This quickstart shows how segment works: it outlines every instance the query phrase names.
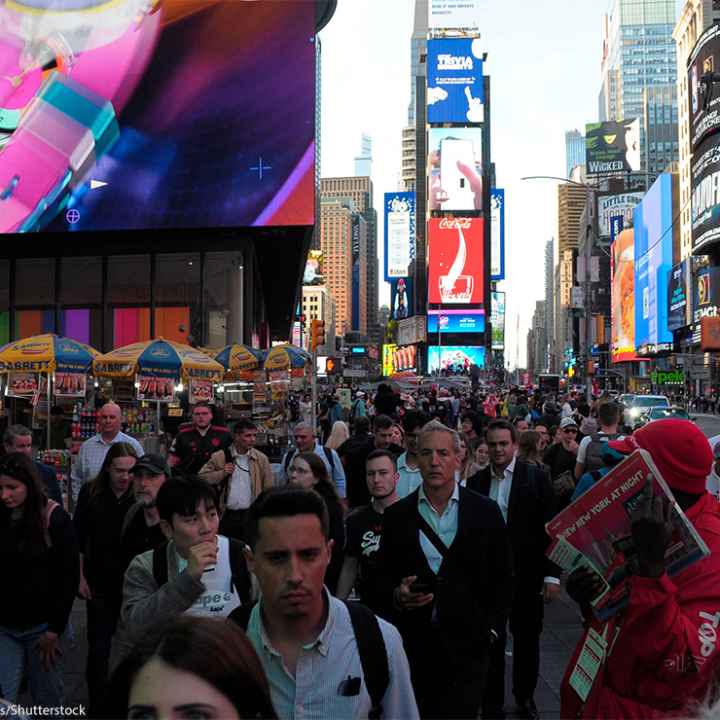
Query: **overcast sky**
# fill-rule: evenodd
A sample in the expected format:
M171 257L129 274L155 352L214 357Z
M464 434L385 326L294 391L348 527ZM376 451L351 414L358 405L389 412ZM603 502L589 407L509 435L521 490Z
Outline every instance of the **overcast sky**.
M565 131L596 121L600 83L601 35L602 14L609 8L609 0L520 0L516 3L491 0L480 30L489 56L484 70L491 78L492 108L492 158L496 165L497 185L506 189L506 278L499 289L507 291L506 362L525 364L527 334L537 300L544 299L544 246L557 232L557 183L549 180L521 181L522 177L532 175L565 175ZM414 0L339 0L337 12L322 34L322 176L352 175L362 132L372 135L375 207L382 209L382 193L397 190L400 169L401 131L406 124L410 93L410 38L412 31ZM381 302L389 302L389 286L381 287ZM382 253L382 216L380 212L378 244Z

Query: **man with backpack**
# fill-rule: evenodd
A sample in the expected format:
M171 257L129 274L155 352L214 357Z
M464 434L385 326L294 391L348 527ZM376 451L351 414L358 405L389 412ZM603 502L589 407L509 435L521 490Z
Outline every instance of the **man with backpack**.
M169 539L167 543L134 558L125 575L120 622L114 639L111 663L114 668L159 620L184 613L199 616L225 618L238 606L251 604L252 584L242 551L243 543L218 535L219 513L217 494L214 488L199 478L192 476L184 480L172 478L166 481L159 490L156 501L162 530Z
M319 456L325 464L331 481L335 486L340 497L344 498L346 494L346 483L345 472L341 461L336 451L323 445L316 440L315 432L311 425L304 423L300 423L292 430L296 448L290 448L285 454L281 462L280 478L281 484L287 484L289 480L289 468L296 454L303 452L313 452Z
M617 404L613 402L607 402L600 405L598 409L598 418L600 425L600 431L585 436L579 444L574 473L576 481L580 479L585 473L598 471L604 467L602 455L605 444L610 440L615 440L621 437L618 432L618 426L620 419L620 410Z
M324 585L324 576L332 555L327 507L317 492L295 488L275 488L263 492L249 510L246 527L249 546L245 550L248 566L259 582L262 598L247 618L240 608L230 617L245 628L265 670L275 711L280 718L301 717L305 720L380 718L399 718L414 720L419 717L410 678L409 666L398 630L358 603L346 603L330 595Z

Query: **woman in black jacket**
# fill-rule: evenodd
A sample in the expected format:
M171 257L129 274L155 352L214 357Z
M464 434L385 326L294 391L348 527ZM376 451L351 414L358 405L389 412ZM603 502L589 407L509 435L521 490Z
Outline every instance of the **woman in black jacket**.
M47 498L32 460L21 453L12 453L0 459L0 564L3 574L3 590L0 594L0 685L2 697L12 703L17 702L19 687L26 667L33 704L49 707L59 707L62 703L62 675L59 665L59 642L69 618L79 581L79 559L77 543L72 521L62 507Z
M333 595L336 591L340 573L342 567L345 542L345 531L342 507L336 489L330 480L326 465L320 457L312 452L298 453L293 459L288 472L290 485L307 489L313 489L324 499L328 508L329 518L329 539L333 540L331 560L325 576L325 584Z

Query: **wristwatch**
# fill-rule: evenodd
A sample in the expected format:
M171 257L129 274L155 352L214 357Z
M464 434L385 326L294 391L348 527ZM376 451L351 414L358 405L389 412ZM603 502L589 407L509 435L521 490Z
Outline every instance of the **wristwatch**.
M160 29L160 0L0 0L0 233L28 232L42 229L71 203L75 192L83 185L100 158L107 153L119 137L118 116L134 92L152 56Z

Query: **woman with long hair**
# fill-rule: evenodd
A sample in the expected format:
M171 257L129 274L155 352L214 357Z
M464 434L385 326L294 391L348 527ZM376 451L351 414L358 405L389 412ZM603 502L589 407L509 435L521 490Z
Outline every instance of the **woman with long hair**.
M331 561L326 573L325 582L331 593L335 594L343 561L343 552L345 541L345 532L342 507L335 486L331 483L325 463L318 455L312 452L303 452L296 455L293 459L288 472L290 485L307 489L313 489L324 499L328 508L330 524L330 539L334 541L332 552Z
M138 458L134 448L126 443L118 442L110 447L97 477L83 486L79 493L74 518L80 553L80 578L78 594L86 600L88 651L86 671L90 716L94 717L105 692L112 638L115 632L120 613L124 567L120 550L123 525L127 514L134 502L131 472Z
M518 441L518 445L517 458L529 464L533 464L542 467L544 466L542 462L542 454L539 448L539 444L541 439L540 434L534 430L527 430L519 434Z
M467 479L476 473L481 469L475 461L475 453L474 451L476 438L471 438L465 433L460 433L460 466L457 472L457 480L460 485L465 486Z
M61 706L63 701L60 641L66 627L78 586L79 560L76 536L71 519L61 506L47 498L33 460L21 453L12 453L0 458L0 565L3 575L3 588L0 594L0 686L3 698L11 703L17 703L21 681L26 670L33 704L53 708Z
M163 718L188 717L224 720L243 720L253 718L277 718L271 700L268 682L255 650L243 631L233 622L217 619L180 616L163 627L142 646L138 647L118 668L113 676L106 717L121 718Z
M337 450L350 436L349 430L347 424L343 421L338 420L333 425L329 436L325 443L325 447Z

